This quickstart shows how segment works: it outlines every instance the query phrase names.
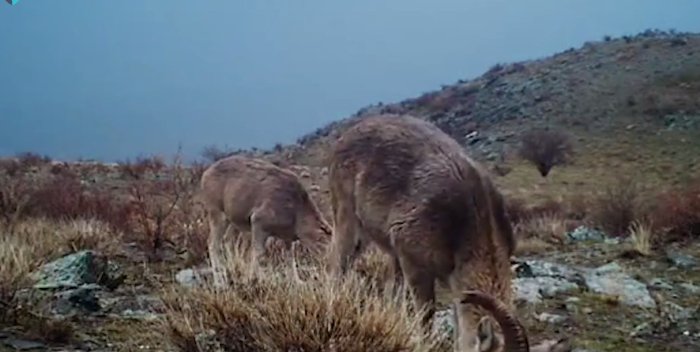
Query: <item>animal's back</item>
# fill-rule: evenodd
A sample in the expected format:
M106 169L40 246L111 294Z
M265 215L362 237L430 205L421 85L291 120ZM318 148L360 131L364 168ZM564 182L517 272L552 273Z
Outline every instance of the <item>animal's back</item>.
M278 167L271 163L260 159L236 155L222 159L212 164L203 174L201 181L201 188L202 196L209 200L208 205L227 214L232 220L239 222L246 221L252 210L266 202L280 201L279 206L283 206L297 200L302 191L296 175L291 172Z
M454 251L468 239L464 236L467 226L473 226L477 216L475 209L493 210L491 201L495 201L494 207L500 205L500 197L478 165L469 158L458 143L435 126L425 121L406 115L381 115L363 119L346 131L338 142L332 154L330 172L335 194L351 198L362 223L375 234L375 239L387 246L394 241L388 237L392 226L396 226L408 216L419 216L432 219L434 225L442 228L438 236L424 240L428 246ZM500 214L494 214L497 227L501 225L508 246L513 247L509 224L498 223L504 219Z

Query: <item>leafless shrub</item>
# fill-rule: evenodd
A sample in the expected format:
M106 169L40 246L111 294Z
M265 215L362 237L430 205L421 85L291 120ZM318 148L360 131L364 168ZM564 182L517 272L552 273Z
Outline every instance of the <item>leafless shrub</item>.
M600 226L608 233L615 236L625 235L633 221L642 218L643 214L643 203L641 186L634 180L627 177L620 177L614 183L607 186L601 195L599 195L595 203L593 211L593 220L596 225Z
M24 212L30 200L29 188L25 180L20 177L16 177L0 174L0 219L3 225L11 231Z
M211 163L232 155L237 152L227 148L223 148L223 149L218 146L214 145L210 145L203 148L200 154L204 159Z
M573 154L573 147L570 136L559 130L539 129L532 129L522 136L519 152L520 156L534 165L537 169L542 177L546 177L554 166L561 165L568 163Z
M69 174L60 174L42 182L29 191L29 200L26 206L26 215L39 218L40 217L59 220L95 219L105 222L116 230L126 232L131 230L128 219L132 210L129 205L117 200L114 194L102 189L87 189L78 178ZM29 182L27 179L21 182Z
M654 226L660 234L664 234L663 240L674 240L700 236L700 180L696 180L677 188L663 192L657 196L653 210L653 222Z
M35 167L39 167L51 162L51 158L47 156L31 152L23 152L16 155L17 160L18 160L24 170L25 169Z
M127 177L133 179L137 179L145 177L148 172L151 176L156 175L166 169L167 165L163 158L156 156L151 156L149 157L137 157L135 161L126 160L118 163L120 171Z

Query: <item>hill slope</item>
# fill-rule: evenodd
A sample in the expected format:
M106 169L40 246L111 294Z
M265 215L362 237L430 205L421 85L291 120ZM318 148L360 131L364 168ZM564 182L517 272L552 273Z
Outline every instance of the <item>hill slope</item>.
M405 101L386 105L379 104L364 108L351 117L330 124L299 139L296 145L286 147L274 154L276 158L282 156L293 163L316 167L324 166L324 157L329 145L345 127L364 116L382 112L404 113L430 120L463 144L474 157L486 162L506 163L513 171L501 180L509 193L533 184L542 182L536 173L513 156L521 132L532 127L546 125L564 129L575 137L577 156L573 165L554 170L546 193L586 192L589 185L598 189L600 183L625 171L643 175L646 182L672 184L699 173L700 123L700 34L681 34L656 31L647 31L635 36L586 43L578 49L570 49L547 58L495 66L481 76L470 80L461 80L456 83Z
M486 145L515 142L514 135L524 127L543 124L576 127L592 132L599 132L628 126L632 123L648 127L668 127L673 119L697 121L700 106L700 34L671 34L649 31L637 36L584 44L580 49L570 49L547 58L504 65L498 64L481 76L471 80L462 80L421 96L393 104L368 106L347 119L332 123L299 139L299 148L293 148L297 157L312 155L314 148L335 137L348 123L363 116L380 112L408 113L432 121L463 144L475 146L478 151L489 151ZM472 131L478 131L479 137L470 140L465 137Z

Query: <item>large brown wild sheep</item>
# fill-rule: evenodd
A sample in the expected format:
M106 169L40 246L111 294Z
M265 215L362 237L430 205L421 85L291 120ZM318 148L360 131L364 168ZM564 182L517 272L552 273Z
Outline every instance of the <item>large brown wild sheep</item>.
M483 170L467 156L459 144L432 124L413 117L387 114L364 118L343 132L330 155L329 179L335 230L328 253L328 270L336 275L342 275L370 240L392 257L396 275L406 281L420 305L427 308L423 323L429 323L434 313L435 281L439 280L451 289L456 312L455 349L459 351L529 351L528 340L525 331L513 313L510 258L515 246L512 229L505 212L502 197ZM503 332L502 337L494 333L492 321L487 312L492 314Z
M331 234L331 229L315 204L295 174L262 159L239 156L232 156L219 160L211 165L203 172L198 196L207 213L210 229L208 243L210 260L214 271L214 278L217 285L223 284L222 257L221 252L225 245L223 236L231 230L248 231L252 234L252 259L254 268L266 251L265 242L271 236L284 240L288 247L291 242L300 239L304 245L319 254L324 244Z

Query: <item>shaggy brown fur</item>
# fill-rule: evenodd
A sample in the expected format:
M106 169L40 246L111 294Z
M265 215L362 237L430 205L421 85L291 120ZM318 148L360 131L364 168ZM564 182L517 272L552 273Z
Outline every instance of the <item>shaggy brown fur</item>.
M418 302L427 308L425 323L430 321L434 312L435 280L439 280L452 290L456 311L456 348L460 351L490 351L502 348L504 343L493 333L491 320L485 317L486 310L491 312L502 328L506 351L527 351L527 335L513 315L510 257L515 247L512 229L505 212L502 197L483 170L467 156L460 145L432 124L409 116L380 115L365 118L343 133L331 154L329 172L335 230L328 255L329 271L341 276L368 242L372 241L392 257L397 277L403 276L414 293ZM484 294L466 294L470 289Z
M210 229L209 242L209 253L217 285L223 284L221 251L224 247L224 235L233 230L252 232L252 261L256 264L266 252L265 243L270 236L283 240L287 246L298 239L315 252L320 253L324 244L331 234L331 229L295 174L261 159L238 156L232 156L217 161L207 168L202 175L200 192L198 196L207 211Z

